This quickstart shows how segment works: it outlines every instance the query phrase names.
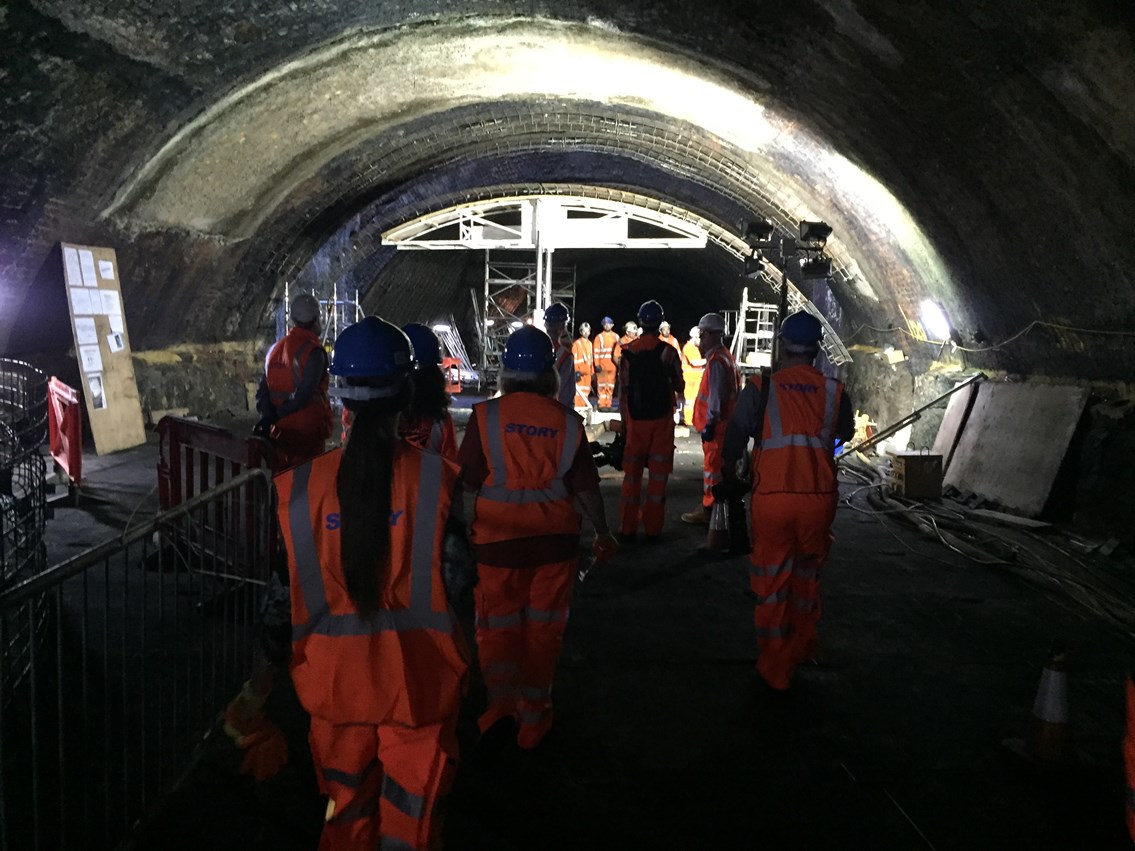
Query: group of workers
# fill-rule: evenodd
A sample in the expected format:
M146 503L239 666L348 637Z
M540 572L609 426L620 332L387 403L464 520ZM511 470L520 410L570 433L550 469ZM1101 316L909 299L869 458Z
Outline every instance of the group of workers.
M624 349L645 333L640 322L627 321L621 337L614 329L614 321L609 315L601 319L602 330L591 340L592 328L589 322L579 323L577 337L571 344L571 356L574 374L571 386L575 389L570 404L577 409L595 407L602 411L612 411L617 401L616 389L618 369ZM691 328L688 341L682 346L672 332L670 323L664 320L654 331L661 341L673 347L680 354L684 388L679 393L678 410L687 426L692 424L692 410L705 362L698 349L699 327ZM564 305L553 305L550 309L554 317L567 314Z
M327 809L320 849L437 847L440 825L438 809L457 768L456 720L467 683L469 655L454 613L455 603L473 586L475 638L488 701L478 723L483 735L496 728L525 749L537 748L553 725L552 689L578 565L583 515L596 531L592 549L597 561L614 557L620 546L609 530L597 471L575 402L578 368L566 307L552 304L544 316L547 332L527 325L511 334L503 352L499 396L476 404L459 446L449 417L438 339L425 325L397 326L369 316L340 333L322 377L318 303L303 294L292 303L293 330L269 352L258 398L258 433L268 436L288 466L275 477L280 528L287 555L287 577L268 596L263 619L291 630L283 652L268 652L225 715L225 729L245 754L245 770L260 778L272 775L287 758L282 736L262 711L278 670L286 663L300 701L312 717L309 740ZM641 521L647 543L658 540L664 525L666 484L673 469L676 404L690 393L689 362L701 370L689 415L704 448L703 500L683 521L705 524L720 484L735 484L750 436L757 439L750 469L755 546L751 554L759 676L772 690L788 690L794 668L814 651L821 569L827 555L837 496L833 443L851 435L850 407L841 384L813 367L822 333L819 322L804 312L787 318L781 327L782 369L744 384L723 340L726 325L720 314L705 314L692 334L696 351L679 352L657 301L646 301L638 311L636 333L609 344L612 324L607 317L590 359L612 382L625 438L619 536L630 545ZM332 394L344 401L343 445L325 452ZM461 489L475 496L469 548Z

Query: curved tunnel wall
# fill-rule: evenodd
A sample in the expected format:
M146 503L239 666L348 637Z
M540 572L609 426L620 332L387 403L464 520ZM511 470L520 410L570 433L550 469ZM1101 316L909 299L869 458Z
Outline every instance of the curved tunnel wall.
M935 296L956 319L967 342L997 341L1037 318L1085 327L1128 327L1135 312L1128 271L1135 247L1115 235L1131 229L1135 128L1131 21L1102 4L1007 4L957 3L948 10L904 9L900 19L887 10L823 2L786 9L763 5L654 3L649 11L615 2L535 11L576 21L595 14L602 25L581 28L589 38L649 52L719 81L734 95L767 104L776 130L797 132L812 170L778 160L775 171L726 167L745 162L729 132L716 134L641 106L570 102L555 108L530 99L466 105L460 117L444 104L421 104L416 125L404 114L382 132L369 128L321 166L297 161L274 210L261 202L253 231L230 227L194 232L195 220L154 222L131 214L96 222L127 181L201 111L328 39L349 38L347 27L397 27L410 12L343 1L300 11L265 1L228 4L221 14L171 3L47 2L12 2L0 25L10 49L2 59L8 95L3 117L6 227L0 258L4 283L0 343L11 352L36 346L33 282L53 242L62 238L120 245L129 323L141 345L239 338L264 326L267 300L281 270L301 266L325 237L378 197L437 197L422 179L494 154L507 163L517 151L587 150L602 155L648 163L662 175L710 190L694 205L711 218L728 219L725 208L748 207L789 219L795 210L810 209L835 224L851 271L849 286L835 293L853 321L884 328L898 319L892 306ZM1020 371L1099 378L1126 378L1134 366L1126 339L1037 331L997 354L1000 365ZM913 245L898 225L881 235L871 213L893 202L906 209L929 242ZM856 266L879 300L856 290ZM541 178L518 165L512 183ZM412 14L428 17L439 10L418 2ZM280 122L279 135L300 134L304 128ZM929 244L945 263L923 256ZM684 146L659 145L676 136Z

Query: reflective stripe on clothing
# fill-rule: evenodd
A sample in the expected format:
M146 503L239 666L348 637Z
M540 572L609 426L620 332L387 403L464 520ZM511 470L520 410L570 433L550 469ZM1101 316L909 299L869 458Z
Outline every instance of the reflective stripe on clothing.
M564 431L555 477L544 488L521 488L509 486L508 474L501 422L500 399L485 402L485 434L493 484L483 484L478 493L479 498L491 501L517 504L546 503L568 499L570 494L564 479L571 468L579 442L579 419L571 416L566 417L562 427Z
M405 609L380 609L368 617L355 612L332 614L328 606L323 574L312 530L308 490L311 462L293 470L292 492L288 508L291 524L291 546L288 550L294 561L307 615L306 623L293 624L292 639L296 642L309 635L344 636L367 635L386 630L402 631L429 629L450 632L454 625L449 612L435 612L432 607L434 570L432 544L437 532L437 506L440 495L442 459L438 455L423 454L412 545L411 594L410 606Z
M718 346L706 354L706 365L702 373L700 385L694 402L693 425L698 432L703 431L710 425L722 424L722 431L734 408L740 386L740 373L732 356L723 346Z
M761 439L753 453L753 478L758 494L835 494L838 490L834 457L834 444L843 389L841 382L825 377L811 365L799 365L776 371L771 378L763 422L760 428ZM754 376L751 383L759 394L762 381L761 376Z
M414 819L421 819L425 806L425 799L420 795L414 795L388 774L383 777L381 796L392 804L401 812Z

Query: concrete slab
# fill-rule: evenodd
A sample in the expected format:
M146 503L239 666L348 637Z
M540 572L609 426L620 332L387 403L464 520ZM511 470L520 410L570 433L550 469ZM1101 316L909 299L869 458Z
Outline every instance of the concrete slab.
M1037 384L1012 384L984 382L980 387L944 479L944 486L952 486L962 492L972 492L986 499L1029 516L1035 516L1043 510L1074 431L1083 412L1089 391L1082 387Z

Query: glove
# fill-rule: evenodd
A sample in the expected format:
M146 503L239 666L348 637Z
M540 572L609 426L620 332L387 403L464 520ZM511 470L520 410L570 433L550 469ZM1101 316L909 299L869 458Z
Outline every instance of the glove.
M574 374L574 379L577 383L581 381L582 379L582 373L578 371L577 370Z
M597 562L608 560L616 555L619 549L619 546L615 538L609 533L602 535L597 535L593 544L593 553Z
M263 712L263 705L267 696L254 693L250 683L246 682L240 693L230 702L225 712L223 726L224 731L238 748L244 752L240 773L252 776L258 783L275 776L288 761L287 744L282 732Z
M709 424L701 433L702 442L712 442L715 434L715 424Z
M268 437L271 427L276 421L276 417L262 416L253 429L253 435L259 437Z
M596 364L595 368L596 374L601 374L605 372L604 368L600 365Z

